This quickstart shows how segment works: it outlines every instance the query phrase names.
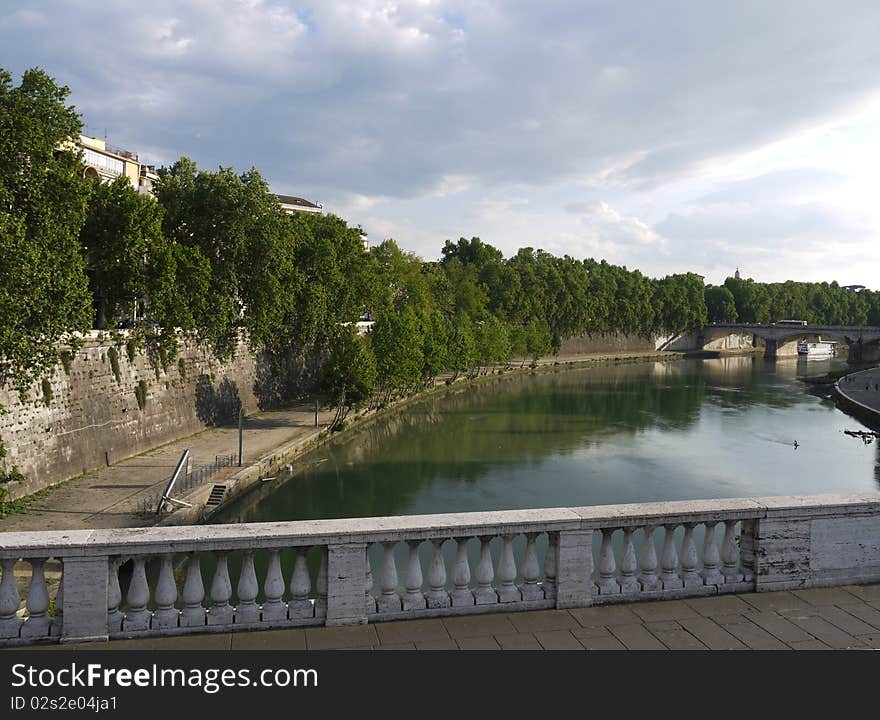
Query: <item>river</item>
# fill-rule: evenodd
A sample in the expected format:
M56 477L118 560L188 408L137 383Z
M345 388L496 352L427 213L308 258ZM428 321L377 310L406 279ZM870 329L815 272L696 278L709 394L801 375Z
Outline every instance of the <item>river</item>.
M864 429L863 424L836 408L832 400L810 391L797 377L844 367L842 360L765 360L751 356L601 366L502 378L455 388L446 394L407 406L343 440L315 451L297 465L292 474L267 483L215 516L214 522L245 522L432 513L769 495L875 491L880 485L880 458L877 447L845 435L843 429Z

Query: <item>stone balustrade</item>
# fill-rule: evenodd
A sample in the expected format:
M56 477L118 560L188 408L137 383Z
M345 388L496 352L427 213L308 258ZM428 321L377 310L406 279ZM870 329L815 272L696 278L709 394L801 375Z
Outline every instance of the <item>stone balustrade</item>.
M0 644L9 645L315 625L340 625L444 615L588 606L594 604L879 581L880 577L880 494L718 500L358 519L136 529L0 534ZM54 601L47 587L45 567L61 568L61 580Z

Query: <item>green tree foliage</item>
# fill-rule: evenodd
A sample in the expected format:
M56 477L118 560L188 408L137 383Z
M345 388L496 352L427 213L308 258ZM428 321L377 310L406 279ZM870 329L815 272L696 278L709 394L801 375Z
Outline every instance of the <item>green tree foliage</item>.
M359 406L371 399L375 392L378 376L376 359L373 353L369 336L359 336L352 325L343 325L338 328L327 360L322 369L322 378L325 389L333 399L338 409L331 428L344 421L347 412L353 407Z
M129 359L135 348L148 341L155 345L158 353L173 357L177 351L177 337L175 332L158 333L155 326L172 329L186 324L188 316L180 311L177 270L174 254L162 231L162 208L153 198L139 194L123 176L110 183L93 183L87 218L80 235L95 309L94 328L113 328L121 319L133 322L134 336L130 341Z
M89 187L82 178L82 165L68 141L80 133L81 121L74 108L65 104L70 90L59 86L41 70L26 70L20 84L14 87L11 75L0 68L0 386L9 381L21 392L59 360L60 344L75 344L75 332L88 330L91 323L91 302L78 239L85 218Z
M708 322L725 323L732 323L737 321L739 317L734 297L730 290L725 285L720 286L707 286L705 290L705 302L707 310Z

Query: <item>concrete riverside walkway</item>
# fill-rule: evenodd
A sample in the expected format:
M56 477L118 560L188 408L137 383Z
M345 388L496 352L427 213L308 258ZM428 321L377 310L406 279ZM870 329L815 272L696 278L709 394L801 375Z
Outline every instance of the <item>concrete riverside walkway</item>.
M216 455L238 454L238 430L237 426L211 428L69 481L53 489L30 505L26 511L14 514L0 520L0 532L139 527L155 524L155 517L138 514L139 501L163 491L184 449L190 448L193 468L213 464ZM242 467L246 467L280 446L300 438L305 442L319 430L314 427L314 404L304 404L286 409L269 411L245 417ZM235 465L221 470L205 483L219 482L241 470ZM333 412L326 408L319 413L319 425L322 429L332 420Z
M831 588L705 597L696 599L609 605L580 609L491 614L370 624L353 627L324 627L138 639L76 645L48 645L41 649L126 650L484 650L732 650L880 649L880 584Z
M873 412L880 421L880 367L852 373L840 379L837 384L838 391L846 398L868 410Z

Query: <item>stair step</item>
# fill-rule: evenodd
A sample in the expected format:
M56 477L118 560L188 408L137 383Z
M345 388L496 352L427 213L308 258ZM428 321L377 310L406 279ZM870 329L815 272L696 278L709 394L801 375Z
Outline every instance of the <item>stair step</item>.
M206 505L210 506L215 505L219 505L225 495L226 489L226 485L218 484L213 486L208 500Z

